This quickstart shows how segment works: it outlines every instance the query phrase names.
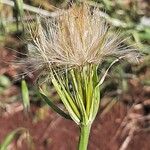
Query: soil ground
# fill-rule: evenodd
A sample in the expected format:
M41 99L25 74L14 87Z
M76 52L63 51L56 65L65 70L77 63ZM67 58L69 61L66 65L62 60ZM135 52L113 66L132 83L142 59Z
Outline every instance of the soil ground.
M55 113L51 111L50 111L49 115L42 121L40 121L37 123L33 123L33 119L30 117L25 116L23 112L19 112L14 114L15 115L10 115L7 117L1 117L0 120L0 142L3 142L2 141L7 134L11 131L19 127L24 127L28 129L33 139L35 145L35 149L38 150L76 150L77 146L79 130L77 126L71 121L63 119ZM119 127L121 123L127 112L127 109L123 104L119 103L112 108L110 112L106 114L102 119L101 116L102 115L98 115L93 125L89 144L89 150L118 150L124 140L124 137L121 137L121 133L118 138L114 138ZM135 134L133 138L129 144L127 150L149 150L150 146L149 140L150 138L150 134L147 132L139 132ZM33 108L35 109L32 109L32 114L34 114L37 108ZM27 148L20 147L22 148L17 148L17 150L23 150Z

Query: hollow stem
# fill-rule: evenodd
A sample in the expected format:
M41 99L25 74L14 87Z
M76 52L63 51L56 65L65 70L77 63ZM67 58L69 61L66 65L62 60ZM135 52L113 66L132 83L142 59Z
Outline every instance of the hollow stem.
M79 143L78 150L87 150L87 149L89 138L91 127L91 125L88 125L84 126L86 125L81 125L80 128L80 134Z

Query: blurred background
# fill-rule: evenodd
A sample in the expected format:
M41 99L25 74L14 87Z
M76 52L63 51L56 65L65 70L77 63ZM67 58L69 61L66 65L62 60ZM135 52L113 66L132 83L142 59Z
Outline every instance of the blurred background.
M29 71L16 64L16 59L23 57L31 46L28 41L30 41L26 32L26 27L29 22L33 27L36 22L37 15L42 15L46 17L51 17L57 15L58 8L68 9L70 2L79 2L75 0L5 0L0 0L0 150L28 150L32 149L39 150L76 150L77 146L79 129L72 121L64 119L53 111L38 95L34 87L35 73L23 74ZM89 150L150 150L150 145L149 141L150 137L150 0L90 0L86 2L93 7L96 6L100 8L101 12L101 16L105 18L112 27L113 25L112 32L121 31L126 37L130 37L125 44L138 48L142 55L142 59L138 64L126 62L122 62L111 69L107 78L107 79L102 86L101 101L101 107L92 128L92 132L90 137ZM62 105L56 92L52 87L47 87L47 85L42 85L45 92L57 105L63 109ZM111 59L101 64L100 73L104 73L106 69L109 66ZM23 76L26 81L22 80Z

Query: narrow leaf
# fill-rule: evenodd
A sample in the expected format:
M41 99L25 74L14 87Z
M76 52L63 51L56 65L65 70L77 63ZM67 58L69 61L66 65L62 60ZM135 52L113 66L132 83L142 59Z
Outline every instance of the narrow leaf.
M71 117L58 107L47 97L43 94L41 93L39 93L43 100L56 112L63 117L67 119L73 120L71 118Z
M2 143L1 142L0 150L7 150L8 147L15 138L18 133L25 130L24 128L19 128L11 132L7 135Z
M29 111L30 107L29 93L27 85L25 80L22 80L21 85L22 94L23 104L26 111Z

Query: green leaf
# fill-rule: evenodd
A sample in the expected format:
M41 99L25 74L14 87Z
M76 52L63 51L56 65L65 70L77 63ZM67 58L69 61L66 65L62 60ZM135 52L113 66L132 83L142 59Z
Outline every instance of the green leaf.
M17 13L18 16L23 17L23 12L24 14L23 7L23 0L14 0L14 2Z
M15 138L18 133L25 130L24 128L19 128L11 132L6 136L4 140L1 144L0 146L0 150L7 150L7 148Z
M26 111L29 111L30 107L29 93L27 85L25 80L22 80L21 85L22 94L23 104Z
M19 30L19 23L21 20L21 26L22 28L20 29L24 30L23 18L24 14L23 5L23 0L13 0L14 2L14 15L16 19L17 30Z
M68 119L72 120L70 116L63 111L58 107L47 97L43 94L41 93L39 93L43 100L56 112L63 117L67 119Z

